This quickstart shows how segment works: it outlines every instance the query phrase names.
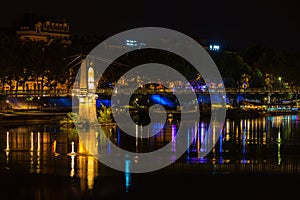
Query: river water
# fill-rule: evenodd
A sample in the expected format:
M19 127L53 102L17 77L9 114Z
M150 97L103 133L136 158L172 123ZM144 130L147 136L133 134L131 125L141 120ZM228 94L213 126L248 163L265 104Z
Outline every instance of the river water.
M157 191L171 193L181 191L192 196L209 191L214 194L212 188L226 192L239 192L246 195L250 190L257 191L256 195L270 193L263 189L266 185L272 185L273 189L279 189L291 182L297 180L297 184L289 185L289 190L294 190L299 186L300 158L300 124L298 115L279 115L277 116L262 116L255 118L226 118L222 131L216 139L216 144L207 156L203 157L199 156L203 147L201 142L209 124L208 120L201 120L196 126L194 121L185 122L189 128L187 138L194 134L195 138L190 147L181 157L165 168L152 172L138 174L118 171L107 166L98 161L94 156L79 153L81 146L76 129L67 127L60 127L57 122L25 124L2 124L0 128L0 199L7 199L98 199L102 197L109 197L121 194L135 194L144 195L157 194ZM126 150L141 152L153 151L162 147L170 142L174 142L173 138L180 123L176 120L169 120L161 131L149 140L128 137L117 126L108 126L104 127L111 141L116 145ZM236 181L230 187L226 181ZM246 181L255 181L254 186ZM284 183L277 178L284 178ZM270 192L276 197L276 192Z

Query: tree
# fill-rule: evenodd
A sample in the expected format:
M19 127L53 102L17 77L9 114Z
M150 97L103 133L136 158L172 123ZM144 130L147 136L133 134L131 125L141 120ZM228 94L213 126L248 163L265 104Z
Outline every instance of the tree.
M226 88L227 87L238 87L240 83L241 79L243 75L247 75L248 77L252 74L252 70L250 66L246 63L245 63L243 59L239 54L233 53L228 53L224 52L222 53L212 53L211 55L217 66L225 83Z
M261 88L265 86L264 82L264 78L262 73L258 68L254 70L252 76L252 78L250 82L251 87L257 88Z

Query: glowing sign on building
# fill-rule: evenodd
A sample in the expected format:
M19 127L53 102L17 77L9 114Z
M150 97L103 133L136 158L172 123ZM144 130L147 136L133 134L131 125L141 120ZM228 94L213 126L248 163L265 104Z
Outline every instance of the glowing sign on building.
M132 47L136 47L140 48L141 46L145 46L146 44L142 42L138 42L135 40L131 40L127 39L125 43L127 45L125 46Z
M211 51L219 51L220 50L220 46L218 45L210 45L209 48Z

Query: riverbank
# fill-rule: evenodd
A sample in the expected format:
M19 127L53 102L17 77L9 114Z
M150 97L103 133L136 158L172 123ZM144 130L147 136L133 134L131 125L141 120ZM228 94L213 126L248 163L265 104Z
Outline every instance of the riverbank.
M15 111L7 113L0 113L0 124L12 124L10 123L17 124L17 123L24 124L39 123L43 122L58 121L64 118L68 112L64 111L66 112L59 111L61 112L52 112L40 111L36 110L34 111Z

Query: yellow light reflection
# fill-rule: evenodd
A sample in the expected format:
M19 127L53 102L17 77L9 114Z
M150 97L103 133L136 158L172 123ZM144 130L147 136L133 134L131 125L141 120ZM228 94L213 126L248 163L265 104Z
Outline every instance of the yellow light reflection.
M246 134L246 140L249 145L250 133L250 119L247 120Z
M9 163L9 156L10 152L8 151L6 151L6 160L7 166Z
M229 133L230 131L230 122L228 118L226 121L226 133Z
M7 132L6 143L6 149L7 151L10 150L9 139L9 132Z
M88 160L87 175L87 185L89 190L92 190L94 186L94 176L95 178L94 169L94 157L92 156L88 156Z
M227 133L225 138L227 142L228 141L230 140L230 135L231 134Z
M281 143L281 138L280 129L278 133L277 143L278 149L277 151L278 163L276 164L280 165L281 163L281 153L280 149Z
M262 125L263 131L266 131L266 118L267 117L263 118Z
M38 132L38 138L37 147L37 151L40 151L40 132Z
M215 144L216 142L216 122L213 122L212 129L212 144ZM213 153L215 153L215 145L212 150Z
M34 153L32 150L30 153L30 168L33 173L34 161Z
M240 127L236 126L236 132L235 130L236 134L235 137L236 135L236 141L235 139L237 145L239 141L239 128Z
M266 145L267 137L266 136L266 132L263 132L263 144Z
M30 151L33 151L34 149L34 145L33 136L33 132L31 132L31 146Z
M200 130L198 122L196 125L197 127L197 136L196 134L197 139L196 146L197 144L196 148L197 152L197 157L200 158L200 146L201 148L200 141L201 143L200 139L201 135L200 134Z
M75 173L75 155L71 155L71 167L70 176L73 177L74 177Z
M37 141L37 173L40 173L41 171L40 155L41 151L40 144L40 132L38 132L38 134L37 138L38 136Z

